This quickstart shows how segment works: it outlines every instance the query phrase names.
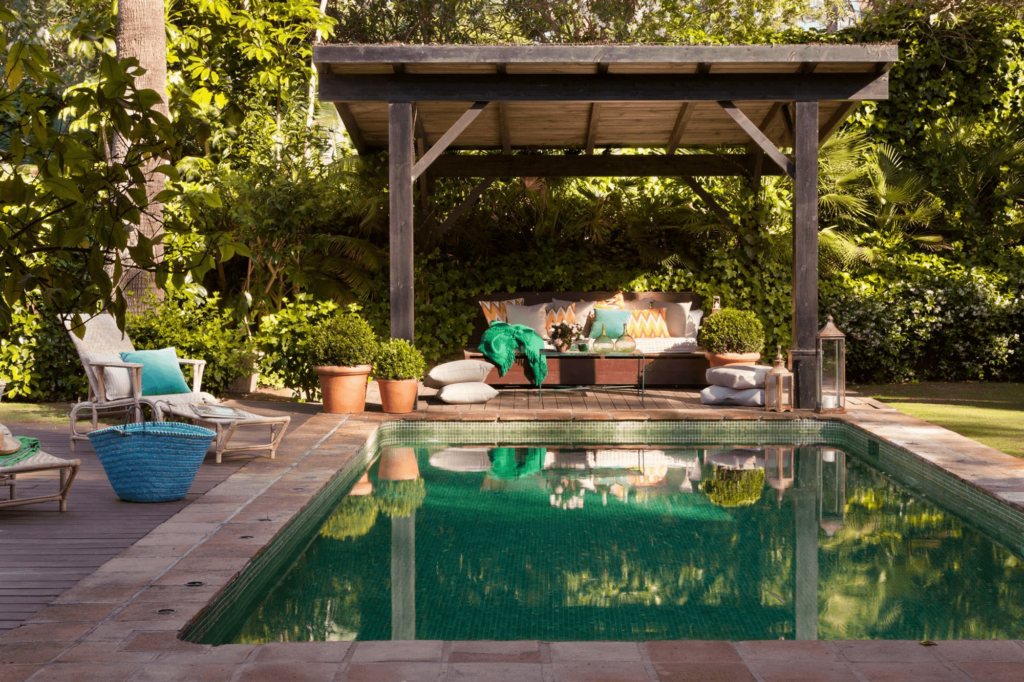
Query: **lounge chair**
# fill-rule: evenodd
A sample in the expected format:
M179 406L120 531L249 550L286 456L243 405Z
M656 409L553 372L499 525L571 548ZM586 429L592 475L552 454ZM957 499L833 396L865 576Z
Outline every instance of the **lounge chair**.
M68 331L88 377L89 385L88 400L77 403L70 412L71 450L76 450L76 441L88 439L87 432L77 431L78 415L85 410L91 414L92 428L97 429L100 412L124 416L131 410L140 410L143 405L151 407L155 420L162 420L163 408L168 405L195 404L217 404L216 397L201 391L202 374L206 364L204 360L178 359L179 364L192 366L192 379L191 392L182 394L142 396L141 391L142 364L120 361L120 353L135 351L134 347L127 334L118 329L113 316L103 313L84 320L85 334L81 339L72 330L74 323L71 317L64 318L63 322ZM126 370L115 373L104 370Z
M15 438L5 426L0 424L0 487L8 487L8 499L0 501L0 508L32 504L50 501L59 501L61 513L66 511L67 496L80 465L80 460L64 460L38 450L38 446L34 445L36 452L23 459L15 459L11 465L5 465L5 460L9 460L11 456L24 457L16 453L25 446ZM20 499L17 498L17 475L42 471L58 471L61 477L57 493Z

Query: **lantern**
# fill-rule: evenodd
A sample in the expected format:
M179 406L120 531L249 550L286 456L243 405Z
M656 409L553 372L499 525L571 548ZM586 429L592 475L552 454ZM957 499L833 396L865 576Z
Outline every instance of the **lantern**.
M780 508L785 491L794 484L795 479L794 466L794 446L765 446L766 474L767 484L777 491L777 503Z
M817 362L817 383L816 413L845 413L845 336L833 323L833 318L829 314L827 324L818 332L816 340Z
M785 363L781 355L781 346L777 347L777 355L772 368L765 377L765 411L785 412L793 410L793 374L786 368Z
M826 448L821 450L819 515L821 527L831 539L844 525L846 500L845 495L846 474L845 469L845 452L837 449Z

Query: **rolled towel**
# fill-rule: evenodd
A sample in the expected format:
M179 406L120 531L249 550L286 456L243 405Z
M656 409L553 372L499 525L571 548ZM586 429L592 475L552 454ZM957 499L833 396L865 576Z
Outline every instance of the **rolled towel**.
M765 384L765 377L772 367L764 365L730 365L706 369L705 379L709 384L738 390L752 388L763 388Z
M741 406L764 407L765 389L753 388L738 390L721 386L709 386L701 391L701 403L707 405L730 405Z

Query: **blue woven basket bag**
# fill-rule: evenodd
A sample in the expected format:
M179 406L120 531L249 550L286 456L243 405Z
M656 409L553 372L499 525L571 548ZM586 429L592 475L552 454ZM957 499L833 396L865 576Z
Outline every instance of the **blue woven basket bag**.
M93 431L87 435L104 469L109 481L120 499L132 502L161 502L177 500L186 495L216 434L212 430L186 423L144 421Z

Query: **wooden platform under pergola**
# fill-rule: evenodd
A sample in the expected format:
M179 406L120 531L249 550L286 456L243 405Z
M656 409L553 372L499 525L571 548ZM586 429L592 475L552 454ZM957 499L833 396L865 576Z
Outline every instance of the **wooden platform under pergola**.
M887 99L889 67L899 58L896 44L861 45L649 46L600 45L542 46L316 45L313 50L321 101L334 103L359 154L389 150L390 178L391 325L393 338L414 339L413 255L414 187L418 181L426 191L429 177L475 177L483 180L466 201L474 202L495 178L566 176L675 176L683 178L722 220L730 218L700 184L700 176L745 176L758 185L762 175L788 175L794 179L793 280L793 361L799 406L813 406L815 387L815 335L818 323L818 234L817 193L818 149L861 101ZM745 147L745 153L676 153L710 145ZM516 149L583 149L583 155L515 154ZM594 150L612 148L665 149L658 153L597 155ZM487 154L450 154L455 150L493 151Z

